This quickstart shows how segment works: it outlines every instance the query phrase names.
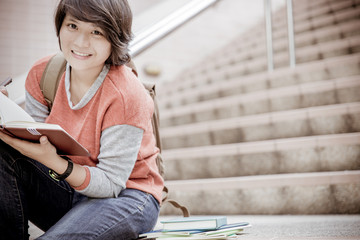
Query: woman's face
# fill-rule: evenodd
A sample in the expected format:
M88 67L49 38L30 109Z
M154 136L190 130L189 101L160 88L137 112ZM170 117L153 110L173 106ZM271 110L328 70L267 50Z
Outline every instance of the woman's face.
M102 29L92 23L80 21L68 14L66 14L59 33L61 49L66 59L74 70L97 70L100 72L111 53L111 43L106 38Z

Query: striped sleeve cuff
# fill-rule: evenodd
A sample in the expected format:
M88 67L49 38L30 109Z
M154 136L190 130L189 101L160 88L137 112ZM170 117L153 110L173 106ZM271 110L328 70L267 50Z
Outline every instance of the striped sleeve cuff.
M90 171L87 166L86 168L85 166L86 176L86 177L84 181L80 186L74 187L73 187L74 189L79 191L83 190L89 185L90 181Z

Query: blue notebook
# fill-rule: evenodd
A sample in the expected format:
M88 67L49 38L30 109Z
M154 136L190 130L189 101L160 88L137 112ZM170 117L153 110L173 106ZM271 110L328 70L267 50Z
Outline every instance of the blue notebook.
M226 216L204 216L200 217L196 216L197 217L184 217L167 220L161 221L163 225L163 231L172 231L197 230L214 230L219 228L227 224L227 220Z

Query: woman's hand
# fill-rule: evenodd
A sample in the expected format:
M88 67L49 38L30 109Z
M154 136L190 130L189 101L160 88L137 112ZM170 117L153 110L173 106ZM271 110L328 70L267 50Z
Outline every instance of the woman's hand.
M46 161L53 159L57 156L56 149L48 140L46 136L41 136L40 141L40 143L34 143L27 141L15 138L1 132L0 133L0 139L12 147L17 150L22 154L33 159L38 161L46 165Z
M0 132L0 139L12 147L17 150L22 154L35 160L45 165L49 168L60 174L64 173L67 167L68 162L57 154L56 149L48 140L47 136L41 136L40 143L34 143L11 137L4 133ZM70 185L76 187L81 185L85 180L86 176L86 172L84 167L78 164L74 163L74 167L72 173L66 180Z

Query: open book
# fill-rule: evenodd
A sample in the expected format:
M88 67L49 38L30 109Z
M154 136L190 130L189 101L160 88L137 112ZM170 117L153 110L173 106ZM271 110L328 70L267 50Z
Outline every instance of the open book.
M30 141L34 142L38 142L41 136L43 135L47 136L49 140L57 149L58 155L89 156L89 152L79 143L62 128L59 125L35 122L33 118L14 102L3 94L0 92L0 131L1 131L11 136Z

